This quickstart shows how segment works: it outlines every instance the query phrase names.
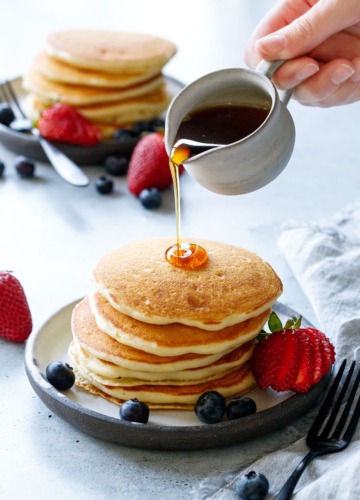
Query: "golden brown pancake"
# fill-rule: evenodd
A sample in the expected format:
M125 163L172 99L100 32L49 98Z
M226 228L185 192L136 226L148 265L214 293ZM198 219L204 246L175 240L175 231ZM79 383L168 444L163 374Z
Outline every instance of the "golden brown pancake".
M158 74L152 78L132 86L125 88L101 88L57 82L50 80L32 68L25 76L23 82L23 86L28 92L32 92L42 100L48 102L62 102L74 106L84 106L101 104L106 103L117 103L122 101L138 99L138 97L149 96L161 90L164 85L164 78L162 74Z
M62 83L83 86L88 86L98 88L124 88L131 87L155 77L158 72L148 72L140 71L132 73L112 73L81 68L76 68L75 66L67 64L50 56L44 50L36 55L33 66L34 70L49 80Z
M242 346L237 348L214 362L202 367L161 373L159 372L150 372L131 370L103 359L95 356L89 351L75 342L71 343L70 352L76 350L80 364L92 373L107 378L115 379L120 377L125 379L136 378L144 381L160 383L171 381L185 382L186 381L202 381L217 377L222 373L226 373L250 360L255 346L255 342L249 342Z
M243 394L251 390L255 385L255 381L250 369L249 362L219 378L213 380L187 385L178 386L172 385L157 385L145 384L131 387L107 384L103 384L90 372L83 366L77 362L75 353L74 365L77 385L92 393L110 396L112 401L121 404L122 402L132 398L136 398L151 405L155 405L158 407L176 408L185 405L194 405L201 394L207 391L212 390L218 391L226 398Z
M95 124L100 123L103 128L110 127L118 128L142 120L148 120L160 115L167 107L171 99L171 95L165 87L146 95L131 99L109 103L84 106L75 106L78 111ZM27 97L25 103L26 113L33 119L38 117L45 108L54 103L48 99L42 98L30 92Z
M163 373L205 366L221 358L227 352L220 352L216 354L208 355L192 353L183 354L178 356L159 356L122 344L100 330L97 325L93 316L87 299L83 299L75 308L73 312L71 325L74 339L79 344L95 356L112 362L127 369Z
M270 265L255 254L243 248L207 240L196 239L196 243L201 244L208 252L208 261L202 267L192 270L178 268L171 265L165 260L165 250L175 243L174 238L155 238L137 242L120 248L107 254L98 262L93 271L93 280L97 291L105 297L115 309L140 321L160 325L179 323L211 331L217 331L257 316L269 309L282 291L282 283Z
M214 354L231 350L255 338L261 330L269 317L271 309L267 309L264 313L238 324L230 326L218 331L210 331L178 323L159 325L142 322L124 314L113 308L109 302L99 293L90 294L89 300L91 309L100 330L109 335L119 342L137 349L162 356L174 356L188 353L209 354Z
M174 44L167 40L144 34L118 32L94 30L69 30L50 34L46 40L46 50L48 54L55 58L77 67L112 72L130 72L139 71L144 72L159 71L177 51Z

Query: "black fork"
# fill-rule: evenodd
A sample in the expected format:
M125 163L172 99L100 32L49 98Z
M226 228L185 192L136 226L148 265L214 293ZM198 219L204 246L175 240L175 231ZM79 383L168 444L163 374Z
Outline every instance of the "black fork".
M80 168L61 151L50 142L44 139L40 134L37 128L33 127L32 123L26 116L11 84L7 79L0 83L0 102L7 102L13 111L16 119L11 125L11 129L18 131L30 131L38 140L49 161L60 176L69 183L76 186L83 187L89 185L89 179Z
M353 405L356 396L360 381L360 369L351 388L349 396L342 412L341 407L351 382L355 368L355 360L351 365L345 380L338 393L339 386L343 376L346 364L346 360L344 360L329 390L320 410L307 435L306 442L310 451L299 464L289 478L282 488L275 496L275 500L285 500L290 498L295 487L304 470L313 459L319 456L332 453L339 452L346 448L350 442L355 432L360 416L360 396L357 397L354 410Z

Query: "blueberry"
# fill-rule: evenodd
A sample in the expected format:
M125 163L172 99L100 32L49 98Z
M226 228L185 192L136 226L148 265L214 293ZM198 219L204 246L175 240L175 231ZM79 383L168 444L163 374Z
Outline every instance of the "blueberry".
M256 412L256 404L254 400L248 397L243 396L243 397L234 398L227 403L226 408L226 414L229 420L237 419L252 414Z
M153 131L160 131L164 129L165 127L165 120L161 118L155 118L149 122L150 129Z
M104 165L105 170L108 174L116 176L121 176L126 175L127 171L128 171L129 161L125 156L120 156L112 155L105 158Z
M95 182L95 186L97 190L100 194L108 194L112 192L113 190L113 181L105 175L98 178L97 178Z
M0 123L4 125L8 126L14 121L15 117L14 113L11 108L7 103L0 103Z
M269 483L267 479L263 474L252 471L241 476L238 480L236 484L236 492L239 498L243 500L263 500L266 496L268 492L269 488Z
M74 385L75 381L75 375L72 367L68 363L64 363L60 361L55 361L48 364L46 368L46 377L50 384L52 384L57 390L64 391L70 389Z
M150 414L149 408L147 404L138 400L138 399L134 398L127 401L123 403L120 407L119 413L122 420L133 422L142 423L147 423L149 418L149 412Z
M217 423L221 421L225 413L226 404L225 399L221 394L216 391L207 391L199 397L195 406L195 412L197 416L202 422L212 424Z
M152 132L153 130L149 121L137 121L133 126L133 132L138 136L144 133L148 132Z
M153 209L158 208L161 206L162 202L162 195L160 191L158 189L154 188L149 188L151 189L145 189L140 193L139 198L139 199L144 208L149 209Z
M15 163L15 168L19 176L23 178L29 178L34 176L35 170L35 165L33 161L28 158L24 156L20 156L16 158Z
M126 142L133 139L136 135L133 131L126 129L118 129L114 134L114 139L120 142Z
M5 169L5 165L4 162L0 161L0 178L3 174Z

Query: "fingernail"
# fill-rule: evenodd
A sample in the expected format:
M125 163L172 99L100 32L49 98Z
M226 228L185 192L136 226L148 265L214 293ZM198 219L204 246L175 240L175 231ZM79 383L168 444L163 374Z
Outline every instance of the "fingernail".
M354 75L355 71L352 67L346 64L341 64L333 73L331 77L331 81L335 84L339 84L345 81L353 75Z
M317 64L313 63L309 63L304 66L297 72L295 77L298 83L299 83L305 80L319 71L319 67Z
M267 55L271 55L280 51L285 48L286 44L286 38L283 34L279 33L275 33L258 40L257 44L261 51L263 53Z

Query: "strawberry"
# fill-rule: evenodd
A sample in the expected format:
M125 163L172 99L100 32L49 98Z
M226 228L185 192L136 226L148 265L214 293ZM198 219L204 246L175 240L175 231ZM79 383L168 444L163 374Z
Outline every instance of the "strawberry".
M6 271L0 271L0 337L15 342L24 342L30 335L32 328L32 319L27 300L22 286L18 280L10 273Z
M129 163L128 178L128 188L136 197L145 189L155 188L162 190L172 185L172 178L169 165L169 158L165 148L163 136L159 133L155 132L144 136L139 140L134 149ZM184 170L180 165L179 174Z
M319 382L328 371L335 360L335 349L325 334L313 328L301 328L301 318L289 320L283 329L280 319L273 312L269 319L268 324L272 333L262 332L258 337L258 341L252 359L252 371L260 389L270 387L279 392L291 390L297 392L307 392L311 386Z
M87 119L73 107L62 103L57 103L44 110L39 119L38 124L38 128L42 137L51 141L60 141L79 145L88 146L97 144L100 140L100 131Z

